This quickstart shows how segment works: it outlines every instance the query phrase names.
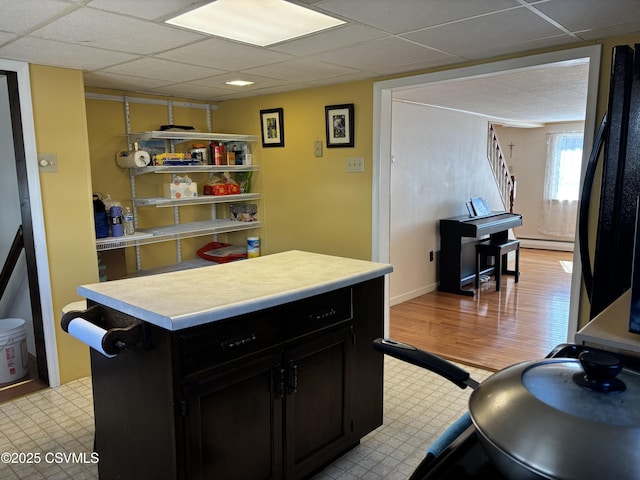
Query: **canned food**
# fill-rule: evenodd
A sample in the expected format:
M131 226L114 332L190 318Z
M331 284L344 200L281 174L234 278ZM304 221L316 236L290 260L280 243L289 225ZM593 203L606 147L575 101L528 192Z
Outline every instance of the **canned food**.
M191 158L199 161L204 164L208 163L208 151L204 144L193 144L191 151L190 149Z

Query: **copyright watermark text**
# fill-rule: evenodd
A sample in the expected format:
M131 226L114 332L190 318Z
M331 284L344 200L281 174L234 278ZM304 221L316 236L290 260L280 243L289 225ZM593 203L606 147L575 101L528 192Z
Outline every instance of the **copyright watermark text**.
M4 464L39 464L43 463L50 464L97 464L99 461L99 454L96 452L59 452L3 452L0 455L0 462Z

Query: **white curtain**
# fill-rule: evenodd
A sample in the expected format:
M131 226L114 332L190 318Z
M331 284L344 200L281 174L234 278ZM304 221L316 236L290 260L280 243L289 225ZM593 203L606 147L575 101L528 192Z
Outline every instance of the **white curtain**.
M538 230L542 233L553 236L575 239L575 230L578 205L579 185L582 155L583 132L565 132L549 134L545 182L542 209Z

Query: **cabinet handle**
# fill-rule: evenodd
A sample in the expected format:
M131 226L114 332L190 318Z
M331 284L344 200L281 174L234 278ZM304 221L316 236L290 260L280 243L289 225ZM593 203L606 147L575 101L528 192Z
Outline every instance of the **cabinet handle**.
M298 381L298 366L290 359L287 371L287 394L293 394L297 393Z
M255 332L247 335L235 337L229 340L225 340L221 341L220 346L222 350L236 348L256 341L257 339Z

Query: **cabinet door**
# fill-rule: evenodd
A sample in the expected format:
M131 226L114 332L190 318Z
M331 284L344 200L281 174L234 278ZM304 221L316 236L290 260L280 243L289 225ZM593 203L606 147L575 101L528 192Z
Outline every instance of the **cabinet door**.
M347 446L350 438L349 385L349 365L352 346L351 327L346 327L310 340L302 341L286 350L283 358L286 369L285 426L285 479L301 478L332 459Z
M273 354L262 355L252 360L243 359L223 366L203 379L186 385L186 436L187 478L206 480L214 479L255 480L282 479L282 398L276 391L280 384L280 352Z

